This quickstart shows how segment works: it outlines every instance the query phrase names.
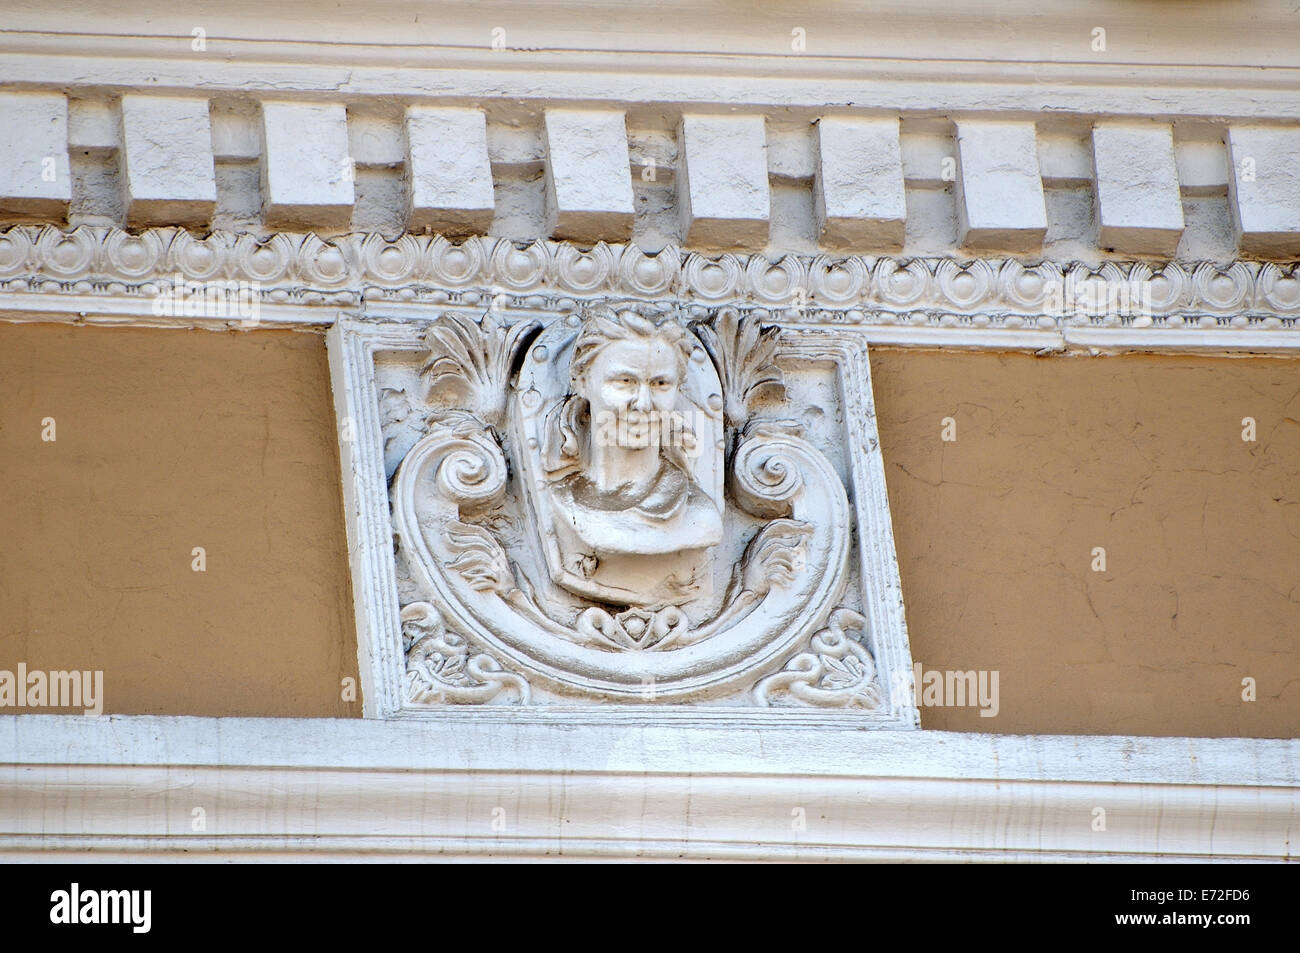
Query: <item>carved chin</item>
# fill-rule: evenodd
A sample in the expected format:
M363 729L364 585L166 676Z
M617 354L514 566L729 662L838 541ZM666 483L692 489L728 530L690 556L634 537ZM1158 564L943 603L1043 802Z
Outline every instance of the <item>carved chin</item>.
M650 425L646 424L633 425L628 423L621 436L623 447L627 449L643 449L649 447L652 443L652 434Z

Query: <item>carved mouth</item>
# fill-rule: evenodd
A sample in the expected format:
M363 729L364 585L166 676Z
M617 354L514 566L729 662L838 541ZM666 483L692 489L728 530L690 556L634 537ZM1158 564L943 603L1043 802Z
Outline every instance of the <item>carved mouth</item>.
M628 411L619 422L619 432L625 447L632 448L642 448L650 445L652 433L654 429L651 415L638 411Z

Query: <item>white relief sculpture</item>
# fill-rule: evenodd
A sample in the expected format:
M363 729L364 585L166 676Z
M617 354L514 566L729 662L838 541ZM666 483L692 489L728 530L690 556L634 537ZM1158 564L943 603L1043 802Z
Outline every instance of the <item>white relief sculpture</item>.
M491 316L447 315L429 328L422 371L430 404L427 432L406 454L392 482L393 521L402 558L424 600L442 606L475 655L544 695L644 702L649 683L655 700L675 703L741 698L757 677L774 670L828 615L847 587L852 515L841 475L788 414L775 330L727 309L691 326L676 311L625 305L583 309L547 323L503 326ZM409 702L475 702L487 691L430 689L431 675L408 657ZM474 676L502 678L481 661Z
M725 385L724 405L726 420L731 427L741 426L748 417L748 405L754 397L766 391L784 397L785 387L782 372L775 362L778 330L774 327L761 327L758 322L743 320L735 308L721 308L716 316L717 327L698 321L694 326L719 369Z
M589 312L578 327L565 362L552 362L549 344L538 343L521 379L523 394L519 424L527 442L540 441L543 491L529 494L539 526L549 533L545 543L548 566L555 583L581 596L616 605L682 604L709 591L707 559L722 537L721 431L716 405L720 399L716 374L696 339L672 317L655 321L626 309L618 313Z
M520 676L503 670L495 659L485 654L471 654L466 639L447 630L440 613L429 603L412 603L403 609L401 616L404 645L407 659L406 682L408 700L417 703L486 703L499 700L502 693L513 694L521 704L529 701L528 685Z
M461 390L466 406L471 408L476 419L489 427L500 427L504 416L507 394L505 385L511 361L522 339L539 326L534 322L521 322L509 328L501 327L490 310L479 324L467 316L456 312L449 312L429 329L426 339L429 357L422 370L428 392L434 392L447 384Z
M852 630L865 630L866 618L851 609L839 608L832 613L828 626L812 637L807 650L793 657L782 670L761 680L754 688L754 697L760 705L802 705L816 707L836 707L877 708L881 702L875 662L867 648L847 633Z

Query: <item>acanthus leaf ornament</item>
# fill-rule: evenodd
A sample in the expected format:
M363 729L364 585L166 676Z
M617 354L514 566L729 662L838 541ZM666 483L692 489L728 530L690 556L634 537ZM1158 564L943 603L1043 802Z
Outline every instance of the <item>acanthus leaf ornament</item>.
M428 329L426 341L430 356L422 369L427 389L426 396L434 403L446 397L458 398L486 425L495 428L500 427L504 417L507 381L511 365L521 344L539 326L534 322L522 322L507 328L498 323L492 312L488 311L479 322L460 312L447 312Z
M779 329L774 326L762 327L753 315L742 316L736 308L719 308L715 322L695 322L693 328L700 337L718 369L723 385L724 411L728 426L740 427L748 417L751 400L765 393L780 398L785 394L784 376L775 361Z
M496 538L482 526L453 521L448 524L448 548L456 557L448 563L448 567L461 575L475 591L507 594L515 588L512 568Z

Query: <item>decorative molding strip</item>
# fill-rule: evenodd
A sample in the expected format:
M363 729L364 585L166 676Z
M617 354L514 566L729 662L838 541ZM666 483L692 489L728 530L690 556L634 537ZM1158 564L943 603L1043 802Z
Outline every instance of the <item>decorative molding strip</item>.
M1290 860L1297 833L1299 742L1292 740L1015 736L768 726L728 731L668 723L597 726L567 715L548 724L462 718L438 725L350 720L228 719L141 716L89 718L39 715L0 717L0 858L234 857L268 859L303 857L641 857L929 860ZM206 831L192 831L193 807L205 806ZM1097 807L1106 811L1107 830L1094 830Z
M188 282L254 282L262 300L273 304L354 307L363 301L467 306L539 307L597 298L652 299L679 297L710 305L734 303L770 310L772 318L788 323L1024 330L1067 328L1168 330L1171 338L1192 329L1249 330L1290 335L1300 330L1300 264L1245 261L1229 263L1023 263L1017 260L786 255L773 262L761 255L692 253L671 245L652 255L632 244L583 246L557 241L518 242L477 236L455 243L442 236L405 235L393 241L374 233L322 238L314 234L276 233L262 240L219 230L204 238L178 228L156 228L134 234L117 228L14 225L0 232L0 292L155 297L181 275Z

